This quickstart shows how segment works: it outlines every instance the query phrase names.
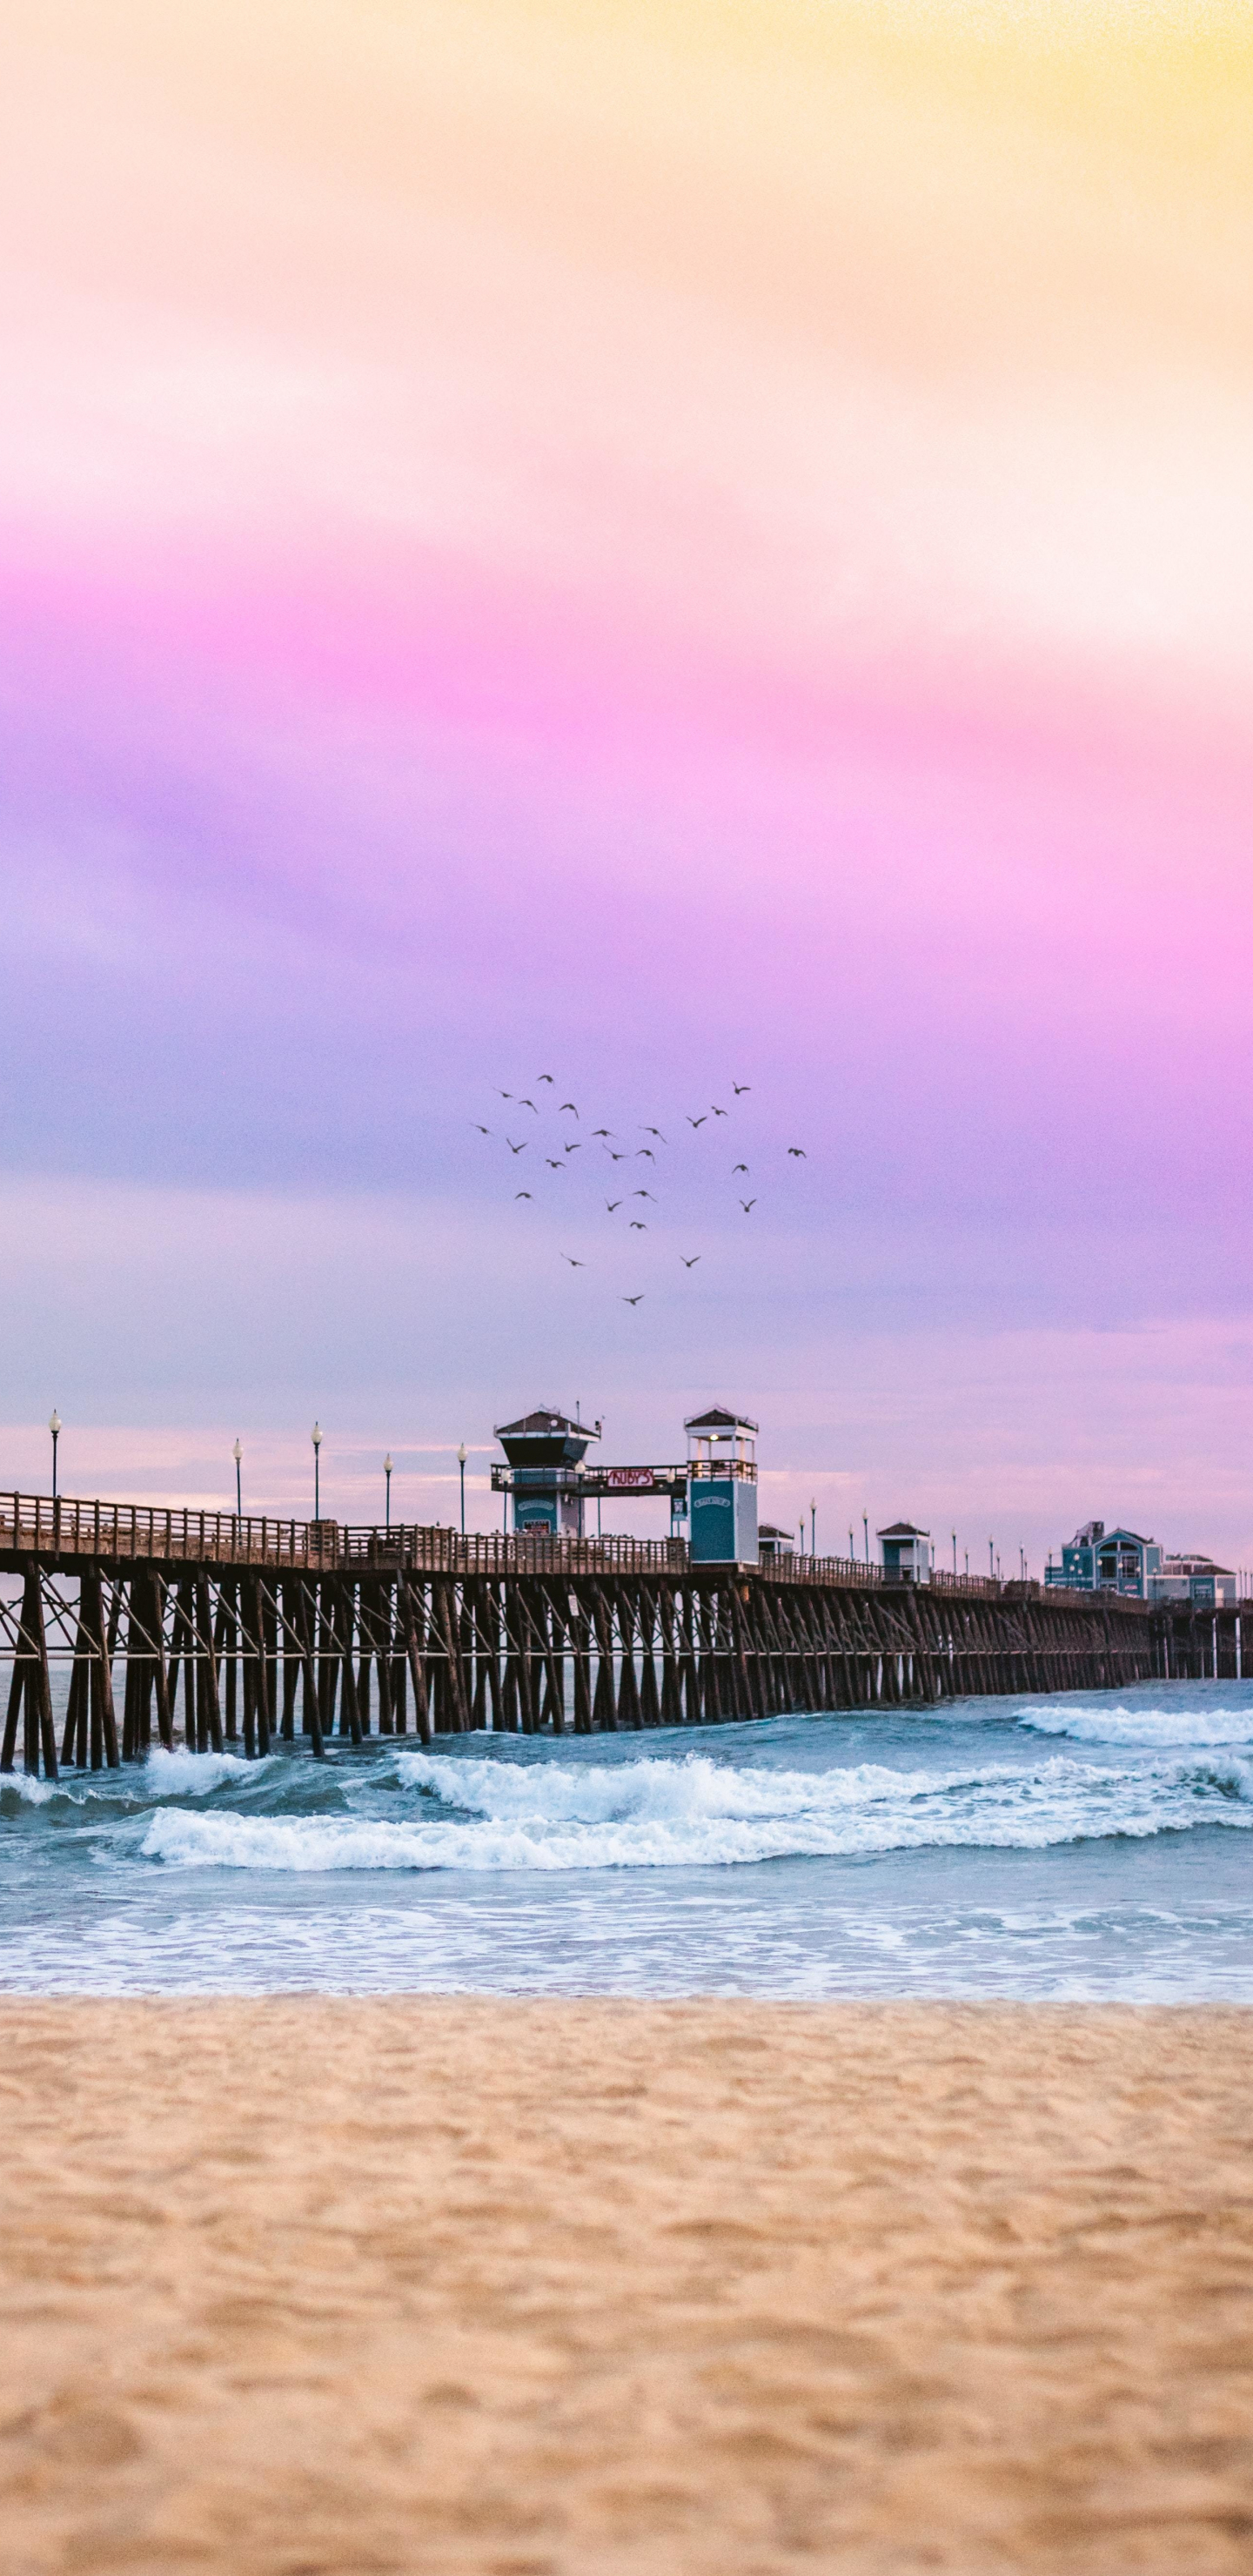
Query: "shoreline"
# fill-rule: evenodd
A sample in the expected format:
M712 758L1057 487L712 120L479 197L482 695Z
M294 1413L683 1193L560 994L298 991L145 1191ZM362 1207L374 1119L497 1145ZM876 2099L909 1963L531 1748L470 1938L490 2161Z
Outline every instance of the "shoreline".
M1212 2576L1246 2568L1253 2539L1253 2192L1253 2011L1238 2006L278 1997L0 2000L6 2138L0 2391L0 2497L12 2576L76 2569L449 2576L747 2576L817 2564L855 2571L1175 2571Z

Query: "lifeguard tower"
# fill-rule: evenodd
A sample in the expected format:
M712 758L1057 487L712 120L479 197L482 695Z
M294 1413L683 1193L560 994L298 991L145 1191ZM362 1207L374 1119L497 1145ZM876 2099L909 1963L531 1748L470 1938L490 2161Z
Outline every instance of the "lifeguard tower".
M755 1442L759 1424L718 1406L685 1421L688 1448L687 1481L690 1556L693 1564L756 1564L759 1560Z
M553 1410L537 1410L505 1426L494 1426L494 1434L504 1449L509 1468L504 1473L493 1467L492 1487L512 1492L514 1532L580 1538L584 1535L584 1488L581 1468L588 1446L602 1435L600 1421L588 1427Z

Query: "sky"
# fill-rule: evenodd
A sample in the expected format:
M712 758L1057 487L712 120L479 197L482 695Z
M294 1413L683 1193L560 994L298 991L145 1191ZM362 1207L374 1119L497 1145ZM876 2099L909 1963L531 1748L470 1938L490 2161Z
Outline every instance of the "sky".
M454 1519L463 1439L471 1526L493 1527L492 1425L540 1401L602 1417L607 1458L680 1456L684 1415L717 1398L759 1419L763 1515L815 1518L820 1551L905 1513L972 1560L1036 1566L1090 1515L1253 1565L1248 1027L1253 639L1253 26L1228 0L489 0L48 0L0 12L0 877L0 1477L46 1486L54 1402L66 1491L230 1505L237 1434L254 1508L308 1508L314 1416L325 1426L323 1508L373 1518L388 1448L402 1517ZM646 1233L631 1236L599 1125L628 1142Z

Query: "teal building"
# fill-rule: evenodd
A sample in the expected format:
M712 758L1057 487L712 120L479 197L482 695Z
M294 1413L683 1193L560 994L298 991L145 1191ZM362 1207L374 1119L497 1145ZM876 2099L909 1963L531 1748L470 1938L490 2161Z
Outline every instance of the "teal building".
M1159 1543L1123 1528L1108 1530L1102 1522L1094 1521L1082 1526L1069 1543L1063 1546L1060 1565L1054 1565L1051 1556L1045 1571L1046 1587L1110 1592L1148 1600L1152 1595L1151 1587L1161 1572L1163 1550Z

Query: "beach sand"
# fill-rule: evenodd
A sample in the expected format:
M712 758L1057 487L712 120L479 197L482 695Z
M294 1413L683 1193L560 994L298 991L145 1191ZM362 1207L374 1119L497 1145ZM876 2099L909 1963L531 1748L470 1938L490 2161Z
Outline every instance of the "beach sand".
M124 2570L296 2576L472 2571L478 2576L742 2576L775 2569L1185 2571L1253 2568L1253 2013L1223 2010L282 1998L202 2002L12 2002L0 2006L3 2157L0 2552L6 2573Z

